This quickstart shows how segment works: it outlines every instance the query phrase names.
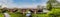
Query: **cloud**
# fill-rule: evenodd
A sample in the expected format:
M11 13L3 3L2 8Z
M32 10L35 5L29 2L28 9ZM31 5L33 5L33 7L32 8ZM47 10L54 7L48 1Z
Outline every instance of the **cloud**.
M40 5L45 6L46 5L45 1L44 3L39 3L35 4L37 3L32 3L32 5L29 4L19 5L13 2L13 0L0 0L0 6L2 4L3 7L14 8L12 7L24 8L34 8L35 7L36 9L37 5ZM33 0L31 1L35 1L37 0ZM42 1L43 1L44 0L42 0Z
M12 2L14 1L12 0L0 0L0 5L2 5L2 7L7 7L10 8L18 6Z
M7 5L7 0L0 0L0 4L2 7L6 7L7 6L6 3Z
M60 0L55 0L59 2L60 2Z

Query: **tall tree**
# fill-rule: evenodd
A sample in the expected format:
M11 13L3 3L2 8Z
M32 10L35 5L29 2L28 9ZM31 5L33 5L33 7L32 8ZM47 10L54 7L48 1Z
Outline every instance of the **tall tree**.
M49 0L47 3L47 9L50 10L52 9L53 4L54 4L58 2L55 0Z

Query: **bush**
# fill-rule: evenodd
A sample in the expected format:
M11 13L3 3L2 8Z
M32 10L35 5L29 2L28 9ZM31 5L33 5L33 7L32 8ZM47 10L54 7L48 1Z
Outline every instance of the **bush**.
M52 11L47 14L48 16L49 17L60 17L60 9L52 9Z

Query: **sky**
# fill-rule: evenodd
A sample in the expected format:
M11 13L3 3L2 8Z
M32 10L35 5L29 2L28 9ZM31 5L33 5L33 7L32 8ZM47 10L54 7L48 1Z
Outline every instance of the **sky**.
M0 0L0 5L4 7L13 8L13 7L24 8L36 8L38 4L39 5L46 6L46 2L49 0Z

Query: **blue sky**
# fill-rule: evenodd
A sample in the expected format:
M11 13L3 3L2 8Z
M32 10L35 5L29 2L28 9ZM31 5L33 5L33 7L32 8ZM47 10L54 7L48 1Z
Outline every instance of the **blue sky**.
M47 1L45 0L13 0L14 3L22 5L28 4L31 5L34 3L34 4L38 4L39 2L39 4Z
M11 7L15 7L24 8L34 7L32 8L37 7L37 5L41 5L45 6L47 1L49 0L0 0L0 3L4 3L4 5L11 8Z

